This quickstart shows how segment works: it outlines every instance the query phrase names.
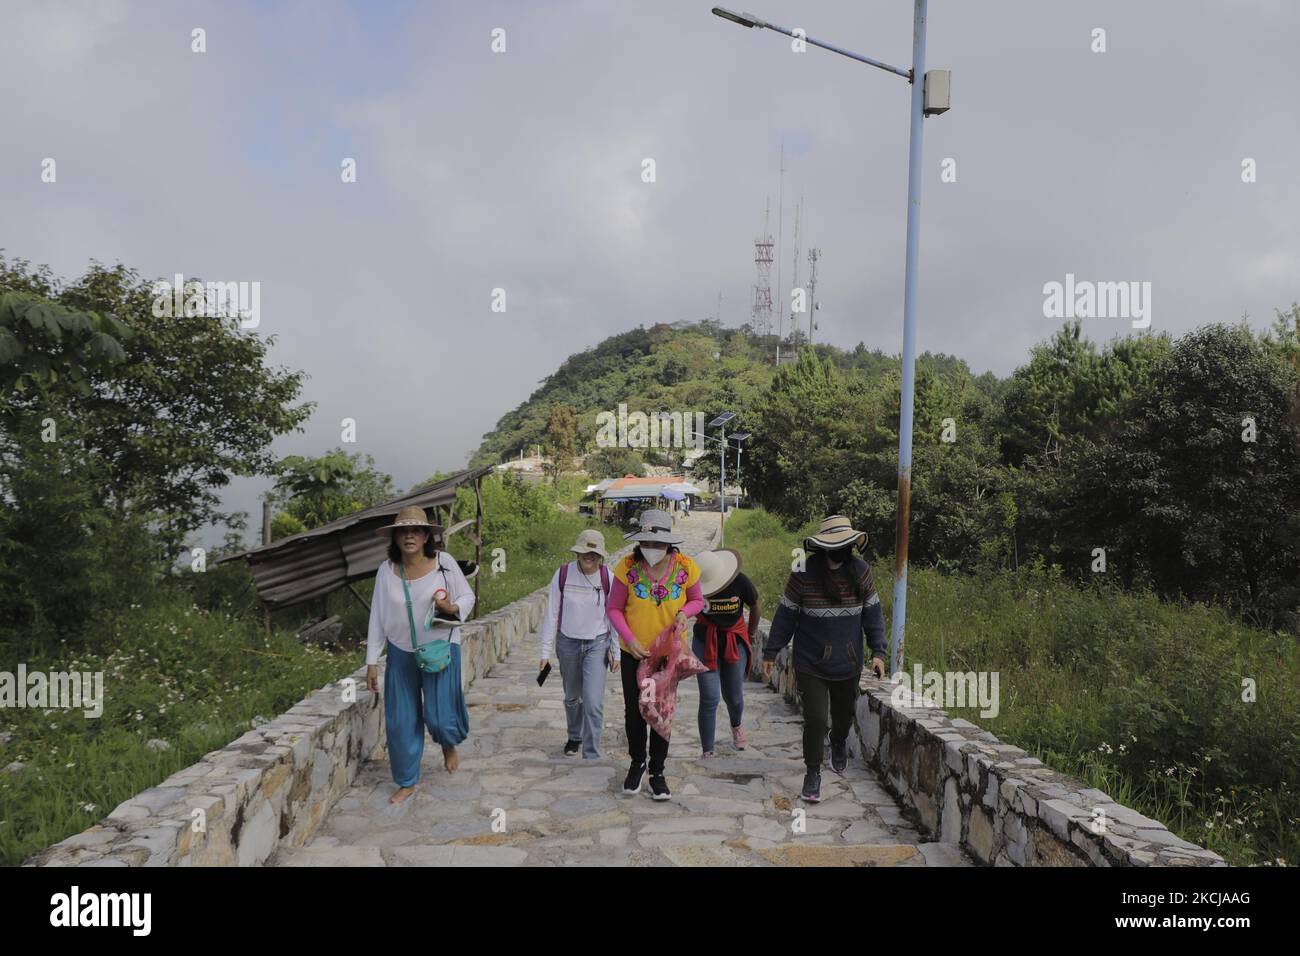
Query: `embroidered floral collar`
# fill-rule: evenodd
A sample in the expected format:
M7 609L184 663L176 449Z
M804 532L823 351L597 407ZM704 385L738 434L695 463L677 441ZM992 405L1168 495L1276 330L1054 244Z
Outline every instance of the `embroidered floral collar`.
M676 600L682 595L688 578L687 569L678 565L677 554L673 553L669 566L662 579L655 581L649 570L638 561L633 561L627 573L628 589L642 600L653 598L657 606L662 604L665 599Z

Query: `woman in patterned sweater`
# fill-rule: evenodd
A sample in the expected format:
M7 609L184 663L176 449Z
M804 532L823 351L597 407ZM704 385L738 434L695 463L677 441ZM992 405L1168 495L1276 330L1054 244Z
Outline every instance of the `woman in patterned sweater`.
M865 543L866 534L853 529L845 516L833 515L823 520L819 534L805 540L805 550L810 552L804 571L790 573L763 651L763 677L770 678L777 653L794 638L794 662L804 718L803 749L806 771L801 797L810 804L820 801L820 774L829 715L832 770L841 774L847 766L847 738L852 722L864 656L864 635L871 652L871 668L876 677L884 677L886 652L883 614L868 562L852 554Z

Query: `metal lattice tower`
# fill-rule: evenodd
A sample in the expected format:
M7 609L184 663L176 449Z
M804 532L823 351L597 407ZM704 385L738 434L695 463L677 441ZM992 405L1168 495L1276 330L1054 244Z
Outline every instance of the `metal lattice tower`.
M811 248L808 252L810 267L809 291L807 303L809 314L809 345L813 340L813 333L816 325L815 320L817 307L815 294L817 279L817 264L821 251L817 248Z
M754 240L757 281L754 287L754 300L752 314L752 322L754 333L761 336L770 335L773 308L771 288L770 284L774 242L768 230L768 220L770 216L770 204L765 216L764 234Z
M799 202L796 206L794 226L793 245L794 252L793 257L792 285L791 290L799 289L799 240L801 215L803 200L802 195ZM793 309L793 303L782 303L783 309L787 311L790 322L790 328L792 333L797 326L798 318Z

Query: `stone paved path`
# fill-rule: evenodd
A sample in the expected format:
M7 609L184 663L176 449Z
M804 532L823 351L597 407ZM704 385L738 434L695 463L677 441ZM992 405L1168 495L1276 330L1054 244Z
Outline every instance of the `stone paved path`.
M538 642L535 634L467 692L472 734L461 748L461 769L451 776L442 768L440 749L427 739L420 788L400 806L387 804L394 787L386 759L368 762L306 847L278 852L269 865L599 865L622 866L661 865L973 865L954 844L926 843L867 767L851 765L842 777L824 769L821 804L809 806L796 799L802 782L801 718L778 694L755 682L745 684L745 721L750 745L741 753L731 749L725 705L719 706L717 757L701 760L696 718L698 694L695 680L682 683L665 774L674 799L657 804L647 792L627 797L620 792L628 761L622 723L622 695L617 675L610 675L605 698L604 759L590 761L561 755L566 735L561 684L557 666L543 688L536 686ZM699 513L682 522L688 553L704 549L719 516Z

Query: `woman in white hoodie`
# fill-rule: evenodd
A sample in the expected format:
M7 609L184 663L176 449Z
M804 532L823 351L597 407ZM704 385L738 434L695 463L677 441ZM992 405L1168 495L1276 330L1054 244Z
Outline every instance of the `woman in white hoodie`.
M607 672L618 671L620 656L614 632L605 613L611 582L604 560L607 556L603 535L595 528L581 532L571 550L578 556L557 570L551 581L546 614L540 631L541 645L539 672L547 667L554 645L560 664L567 724L567 739L563 755L571 756L581 751L584 759L598 759L603 719L603 705Z

